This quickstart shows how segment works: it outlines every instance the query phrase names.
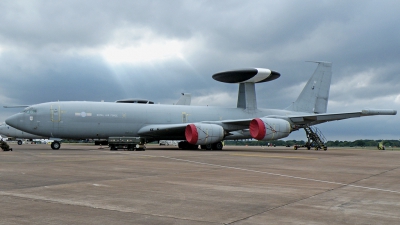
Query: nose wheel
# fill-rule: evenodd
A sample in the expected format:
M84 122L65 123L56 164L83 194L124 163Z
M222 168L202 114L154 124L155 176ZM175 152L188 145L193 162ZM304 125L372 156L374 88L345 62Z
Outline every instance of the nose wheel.
M60 142L56 141L54 141L51 143L51 147L53 150L57 150L60 149L61 145Z

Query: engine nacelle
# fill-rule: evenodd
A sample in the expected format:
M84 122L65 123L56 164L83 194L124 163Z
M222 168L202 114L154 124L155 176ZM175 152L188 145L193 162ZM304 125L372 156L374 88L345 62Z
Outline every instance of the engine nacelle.
M291 126L289 122L283 119L271 118L254 118L250 123L250 128L249 126L251 136L255 139L260 140L275 140L286 137L290 134L291 130Z
M195 124L189 124L186 126L185 133L186 140L191 144L198 145L203 145L215 143L224 139L224 131L223 127L213 124L209 124L197 123Z

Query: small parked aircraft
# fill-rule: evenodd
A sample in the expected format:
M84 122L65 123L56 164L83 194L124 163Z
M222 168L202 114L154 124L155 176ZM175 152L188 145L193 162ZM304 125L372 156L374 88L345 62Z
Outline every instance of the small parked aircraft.
M0 124L0 136L1 134L3 138L7 137L9 139L14 139L17 141L18 145L22 145L24 139L28 139L32 141L34 139L44 139L44 137L28 133L21 130L19 130L8 125L4 123Z

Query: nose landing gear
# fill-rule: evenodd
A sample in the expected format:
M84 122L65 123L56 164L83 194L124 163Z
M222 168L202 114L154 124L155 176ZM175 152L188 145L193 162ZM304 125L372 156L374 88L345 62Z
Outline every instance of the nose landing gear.
M51 144L51 148L54 150L56 150L60 149L61 145L61 143L57 141L53 141Z

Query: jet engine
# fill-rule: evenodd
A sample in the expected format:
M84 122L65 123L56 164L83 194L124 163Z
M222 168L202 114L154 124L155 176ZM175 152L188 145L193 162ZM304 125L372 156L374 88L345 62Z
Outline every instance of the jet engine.
M250 123L250 134L254 139L261 140L275 140L286 137L290 134L291 130L291 126L289 122L283 119L271 118L254 118Z
M191 144L198 145L205 145L215 143L220 141L223 140L224 136L224 128L218 125L212 124L194 123L196 124L189 124L186 126L185 133L186 140Z

